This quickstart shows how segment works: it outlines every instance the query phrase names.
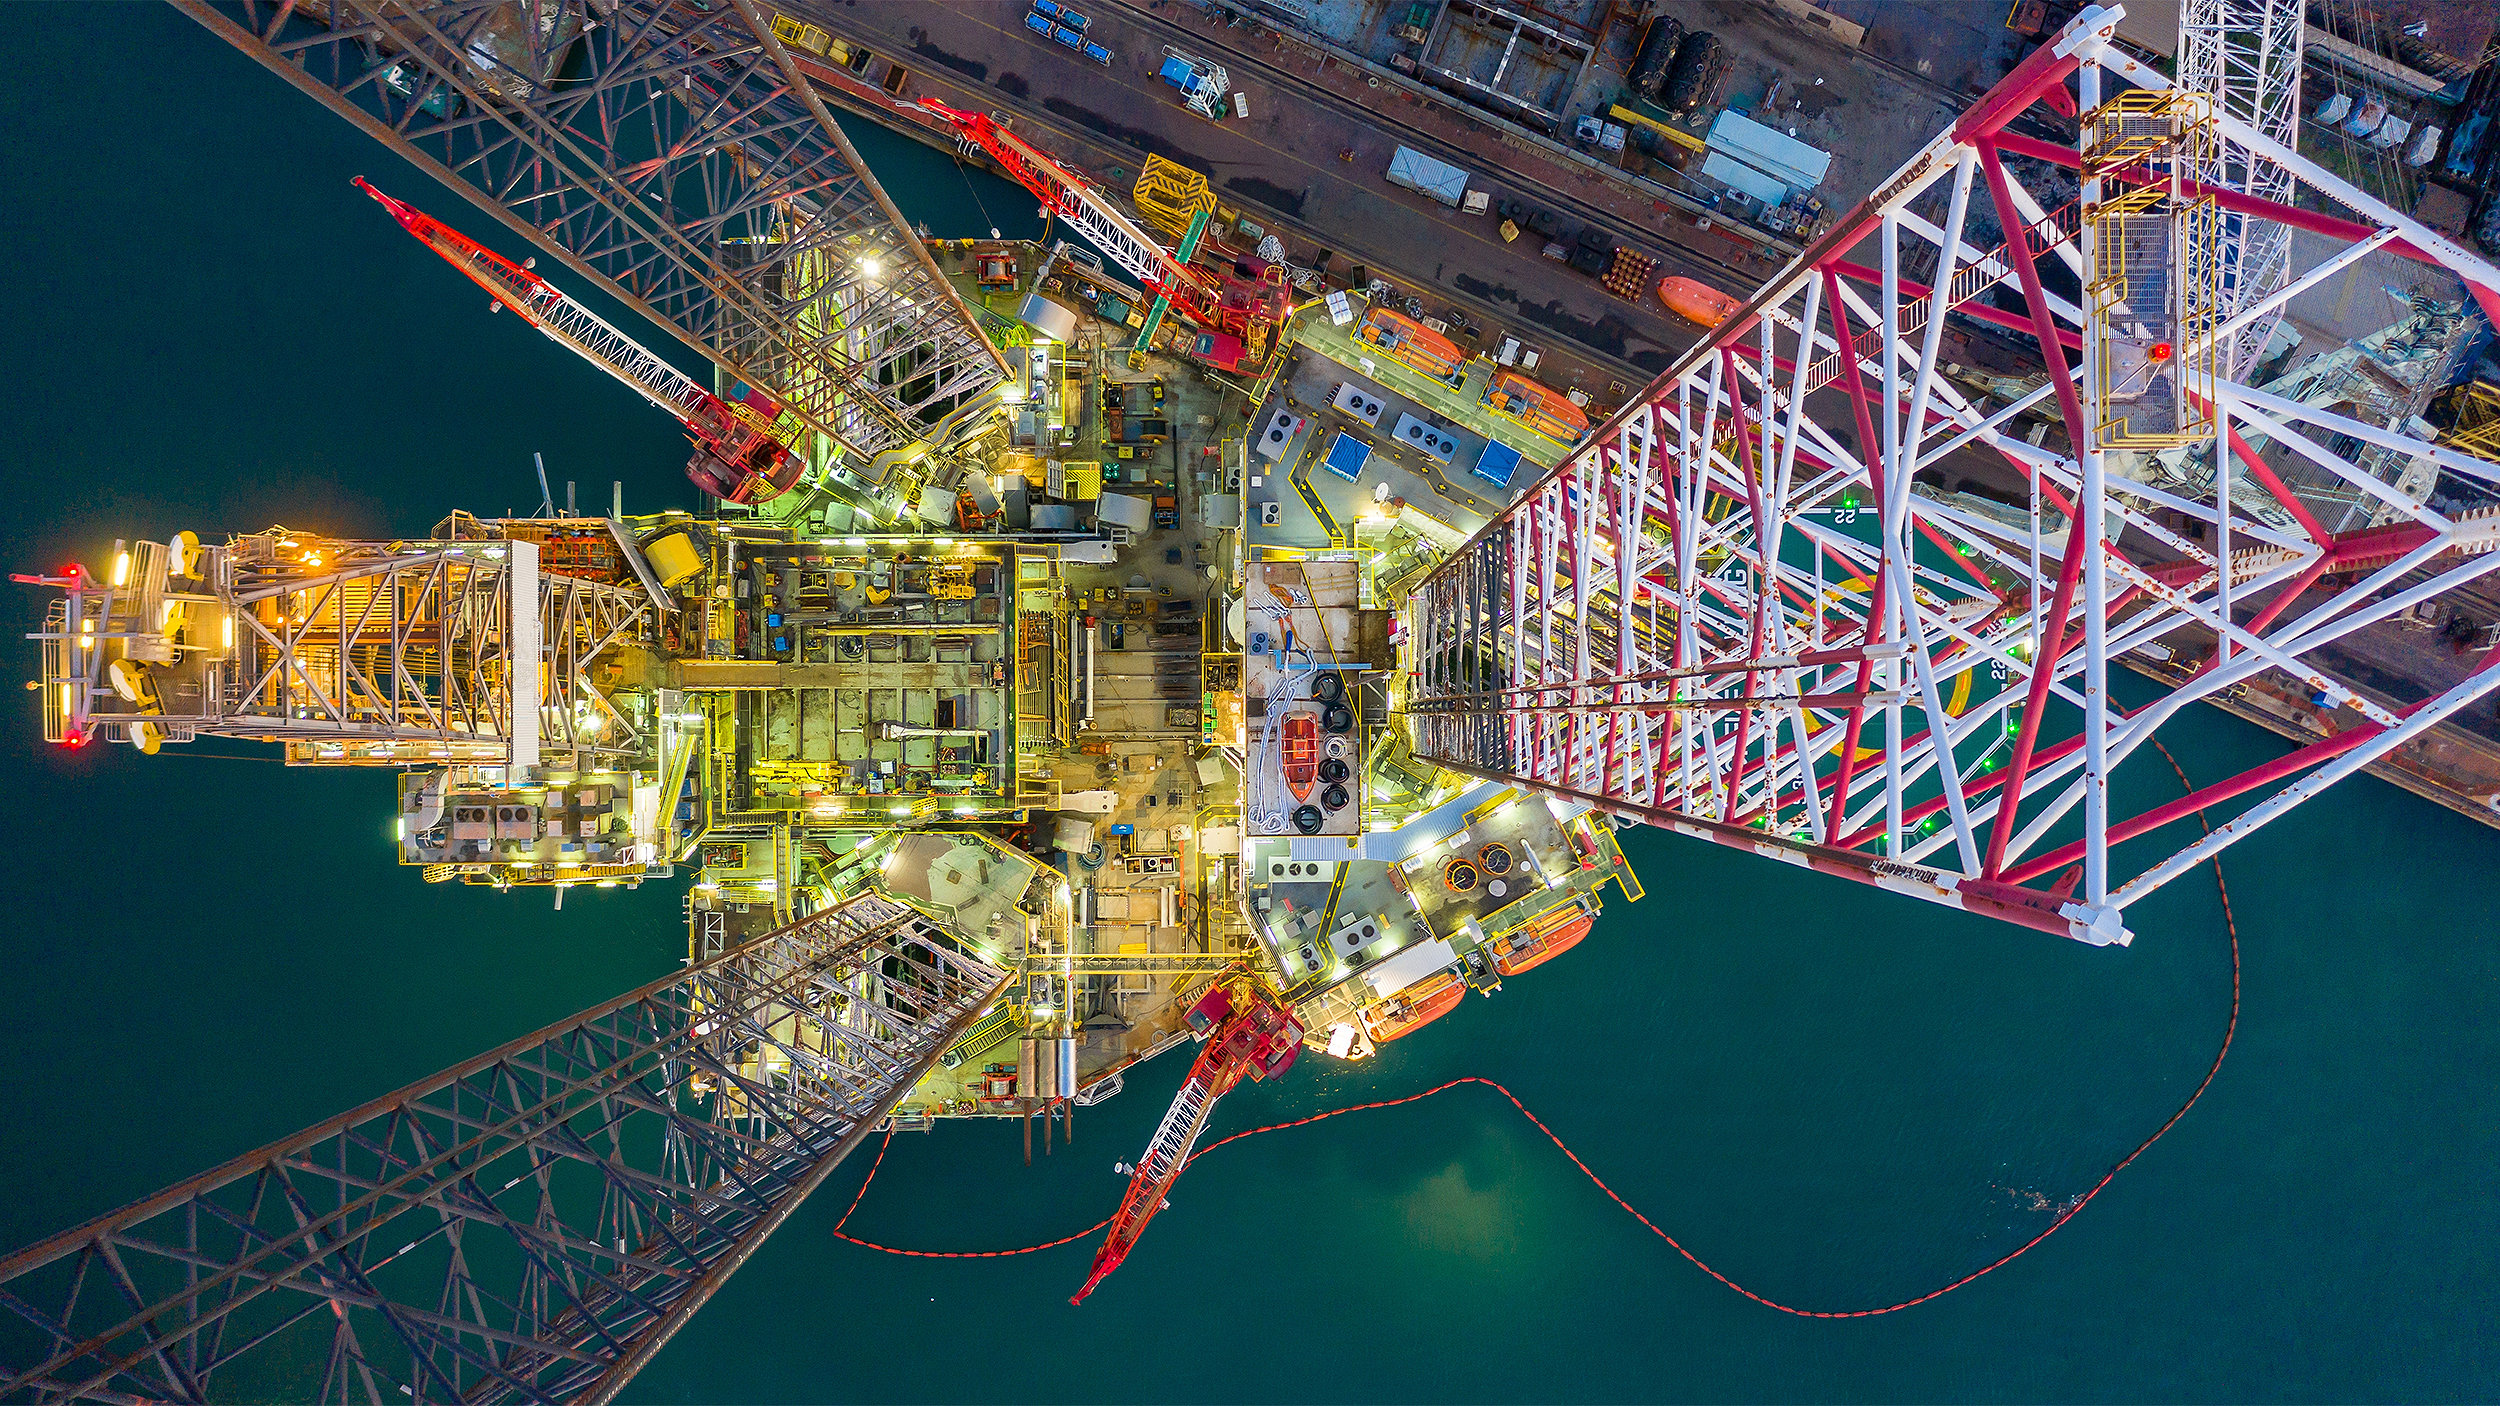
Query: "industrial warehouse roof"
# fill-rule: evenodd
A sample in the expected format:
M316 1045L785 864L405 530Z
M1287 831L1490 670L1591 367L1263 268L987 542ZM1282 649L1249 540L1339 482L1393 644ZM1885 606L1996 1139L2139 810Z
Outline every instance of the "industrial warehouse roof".
M1822 183L1831 166L1830 154L1730 109L1721 112L1708 133L1707 144L1713 151L1724 152L1793 189L1809 189Z
M1702 174L1725 184L1767 205L1777 205L1785 201L1789 190L1783 183L1721 152L1713 151L1703 162Z

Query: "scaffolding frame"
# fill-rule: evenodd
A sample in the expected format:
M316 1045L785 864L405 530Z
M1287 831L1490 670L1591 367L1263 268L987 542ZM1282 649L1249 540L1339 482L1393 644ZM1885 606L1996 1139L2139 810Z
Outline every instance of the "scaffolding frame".
M642 730L592 682L593 663L619 643L643 640L657 624L649 597L638 588L539 570L537 543L519 539L345 541L272 529L218 545L116 543L114 581L86 575L17 578L58 588L41 631L47 741L134 735L143 725L173 743L214 735L286 744L289 762L306 764L535 766L560 752L577 768L637 754ZM111 671L123 659L140 666L139 698L126 697Z

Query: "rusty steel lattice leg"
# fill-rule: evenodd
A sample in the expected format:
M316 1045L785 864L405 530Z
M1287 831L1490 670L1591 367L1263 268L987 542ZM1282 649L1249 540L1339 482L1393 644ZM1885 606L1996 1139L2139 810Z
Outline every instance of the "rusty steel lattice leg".
M2500 271L2323 170L2206 93L2181 90L2111 46L2112 12L2082 14L1425 580L1408 606L1409 720L1418 753L1469 774L1512 778L1612 813L2093 943L2127 942L2126 907L2344 776L2418 739L2500 685L2487 657L2420 659L2410 702L2371 692L2350 648L2367 630L2381 643L2500 566L2500 467L2424 439L2407 417L2373 420L2233 379L2232 341L2300 292L2374 257L2417 260L2487 315L2500 306ZM2111 774L2186 704L2248 690L2336 719L2324 738L2174 802L2129 809ZM2025 334L2047 372L2024 387L1945 364L1946 314ZM2308 230L2343 247L2276 286L2229 262L2231 240L2264 225ZM2199 180L2218 148L2289 179L2283 198ZM2207 837L2163 829L2200 807L2239 797L2249 808ZM2151 701L2126 709L2109 692L2122 660L2152 680ZM2081 199L2041 201L2054 166L2077 171ZM2009 129L2036 108L2027 130L2082 129L2071 146Z
M172 0L185 13L751 385L764 389L852 454L858 473L871 477L876 460L948 438L953 418L1005 381L1000 358L754 7L735 0L322 0Z
M13 1399L413 1401L608 1400L860 1141L1004 988L1008 973L964 954L905 908L871 895L789 926L0 1261L0 1392Z

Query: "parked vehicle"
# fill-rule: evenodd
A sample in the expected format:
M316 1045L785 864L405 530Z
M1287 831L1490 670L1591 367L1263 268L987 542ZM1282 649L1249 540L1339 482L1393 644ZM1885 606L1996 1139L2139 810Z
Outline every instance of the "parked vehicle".
M1110 66L1114 58L1112 51L1096 43L1089 42L1083 47L1085 56L1104 66Z

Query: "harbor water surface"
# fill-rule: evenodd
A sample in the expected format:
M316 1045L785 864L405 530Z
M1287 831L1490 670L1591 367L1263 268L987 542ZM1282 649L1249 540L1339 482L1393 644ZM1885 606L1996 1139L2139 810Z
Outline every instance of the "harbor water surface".
M1068 1306L1091 1244L1003 1260L894 1258L833 1237L870 1159L848 1163L631 1385L631 1400L2489 1399L2496 1391L2498 833L2365 778L2259 833L2226 860L2245 967L2237 1044L2202 1104L2056 1236L1992 1277L1900 1314L1836 1321L1788 1316L1730 1292L1612 1204L1499 1094L1482 1085L1226 1146L1189 1174L1130 1262L1080 1309ZM1884 1306L1950 1282L2034 1235L2165 1119L2205 1074L2230 1014L2233 966L2212 875L2203 870L2136 907L2131 949L2089 949L1652 832L1623 837L1649 898L1611 905L1580 949L1359 1065L1316 1058L1222 1106L1219 1133L1478 1076L1505 1084L1634 1206L1724 1274L1779 1302L1822 1311ZM466 205L165 7L13 6L0 357L12 395L0 551L12 571L99 560L113 537L290 526L344 534L420 534L455 507L491 514L534 505L533 450L593 508L619 479L630 511L692 504L673 424L485 301L349 187L352 174L489 234ZM0 1082L0 1240L30 1242L672 969L685 952L679 885L549 896L426 885L393 862L385 775L281 768L244 746L45 748L23 694L4 733L6 1080ZM1024 1168L1013 1122L958 1124L895 1140L849 1231L899 1247L984 1250L1060 1238L1103 1218L1184 1067L1167 1056L1076 1122L1076 1144ZM866 130L858 137L901 204L940 234L1039 231L1031 199L934 151ZM2198 781L2279 752L2275 739L2201 709L2163 735ZM31 676L39 592L9 587L4 650ZM2149 753L2118 778L2148 797L2179 785Z

